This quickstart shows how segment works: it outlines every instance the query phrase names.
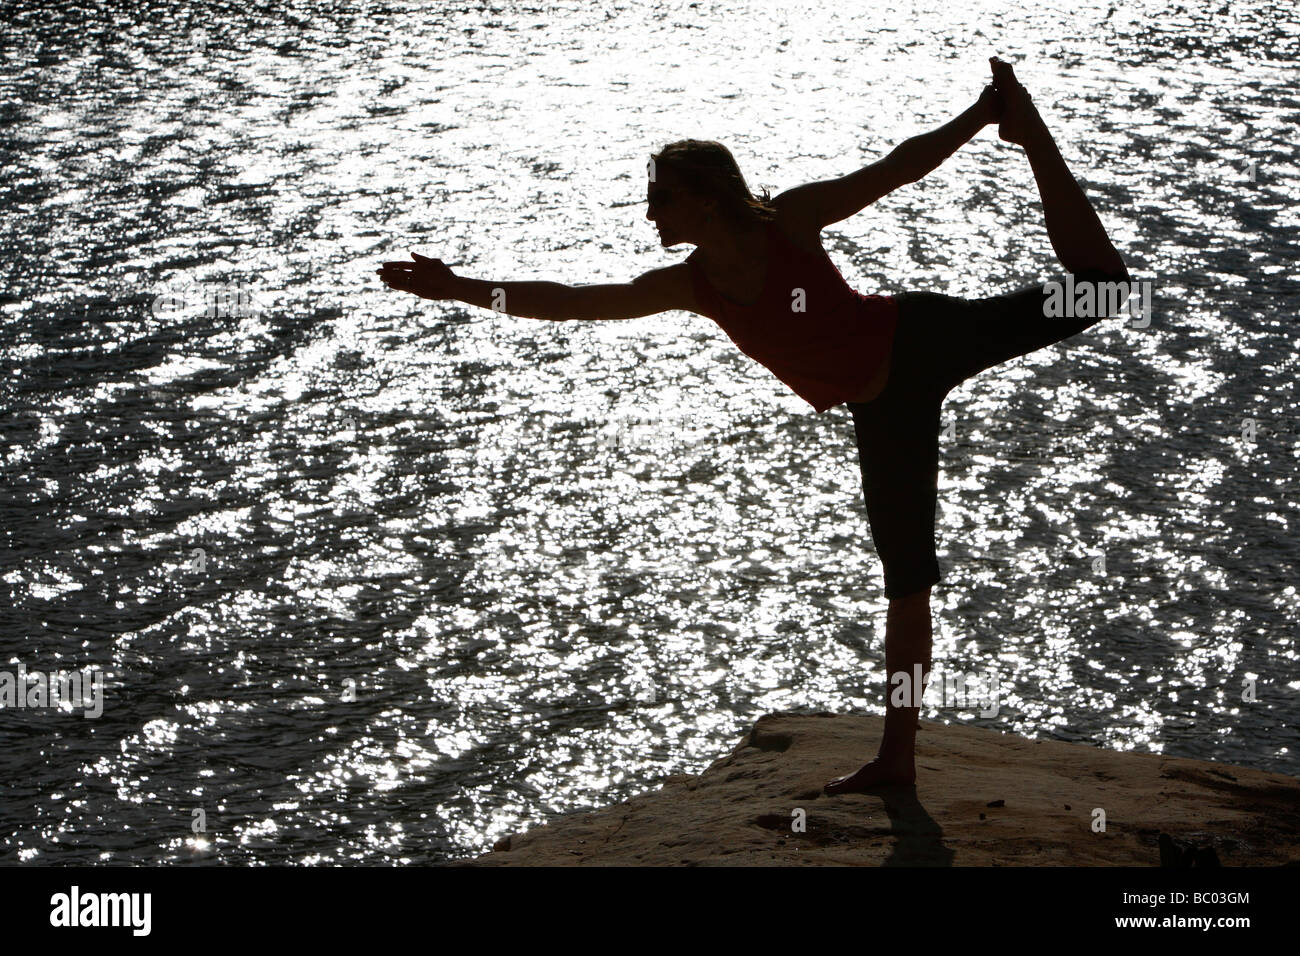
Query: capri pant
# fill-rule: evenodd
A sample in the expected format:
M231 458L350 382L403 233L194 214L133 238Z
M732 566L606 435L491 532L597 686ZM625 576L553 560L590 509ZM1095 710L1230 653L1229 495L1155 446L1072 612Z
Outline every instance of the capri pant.
M1103 316L1066 318L1045 315L1046 291L1039 285L985 298L967 299L929 292L907 292L896 295L899 317L885 389L868 403L847 402L853 416L866 506L872 538L883 567L886 598L895 599L928 589L941 579L935 540L941 403L948 392L960 383L986 369L1073 336L1097 323ZM1077 272L1074 281L1122 281L1096 272Z

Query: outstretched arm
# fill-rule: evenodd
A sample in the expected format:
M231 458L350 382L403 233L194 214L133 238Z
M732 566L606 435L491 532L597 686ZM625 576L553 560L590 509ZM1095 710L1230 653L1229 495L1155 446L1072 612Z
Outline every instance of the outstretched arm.
M514 316L556 321L587 319L624 319L644 316L673 309L693 309L694 303L685 264L652 270L628 283L578 286L546 281L493 281L457 276L441 261L412 253L413 262L386 262L377 272L388 287L430 299L451 299Z
M844 177L799 186L783 193L774 200L812 220L819 229L854 215L894 189L920 179L933 170L985 126L998 121L998 98L993 86L987 86L978 101L951 121L935 130L909 138L901 143L882 159Z

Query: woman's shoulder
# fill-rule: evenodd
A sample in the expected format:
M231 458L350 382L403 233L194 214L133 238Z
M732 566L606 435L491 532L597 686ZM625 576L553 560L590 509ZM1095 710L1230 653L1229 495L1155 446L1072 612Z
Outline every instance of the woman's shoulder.
M786 244L798 251L811 256L820 256L825 254L820 238L821 230L811 218L805 214L802 207L793 203L780 201L782 197L777 197L769 203L775 212L772 224Z

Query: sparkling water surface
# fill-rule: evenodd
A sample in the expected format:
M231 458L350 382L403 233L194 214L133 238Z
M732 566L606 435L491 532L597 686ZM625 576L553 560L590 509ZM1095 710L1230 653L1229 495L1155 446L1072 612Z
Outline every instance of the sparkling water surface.
M953 117L978 97L992 53L1012 60L1137 278L1154 283L1150 324L1119 318L964 383L945 404L934 657L939 672L1000 675L1000 713L934 704L923 716L1023 734L1298 773L1296 283L1300 26L1292 3L729 3L606 3L11 4L2 38L0 377L3 441L0 669L106 671L102 717L61 710L0 709L0 861L8 863L380 863L458 859L561 813L613 803L720 758L759 715L780 710L882 713L884 594L863 505L850 415L842 405L820 417L703 317L677 311L628 321L549 323L391 292L373 270L416 249L478 279L618 282L683 258L691 247L661 248L643 205L648 154L679 137L727 143L756 191L843 175ZM987 129L935 172L822 234L830 257L859 292L988 295L1041 281L1055 268L1025 155Z

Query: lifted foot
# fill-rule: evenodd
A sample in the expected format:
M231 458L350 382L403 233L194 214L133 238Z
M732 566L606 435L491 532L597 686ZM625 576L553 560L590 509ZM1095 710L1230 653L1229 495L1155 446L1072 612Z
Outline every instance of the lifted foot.
M999 135L1002 140L1024 146L1030 140L1046 132L1045 125L1033 104L1031 97L1015 76L1011 64L994 57L990 57L990 64L997 93L1001 104L999 128Z

